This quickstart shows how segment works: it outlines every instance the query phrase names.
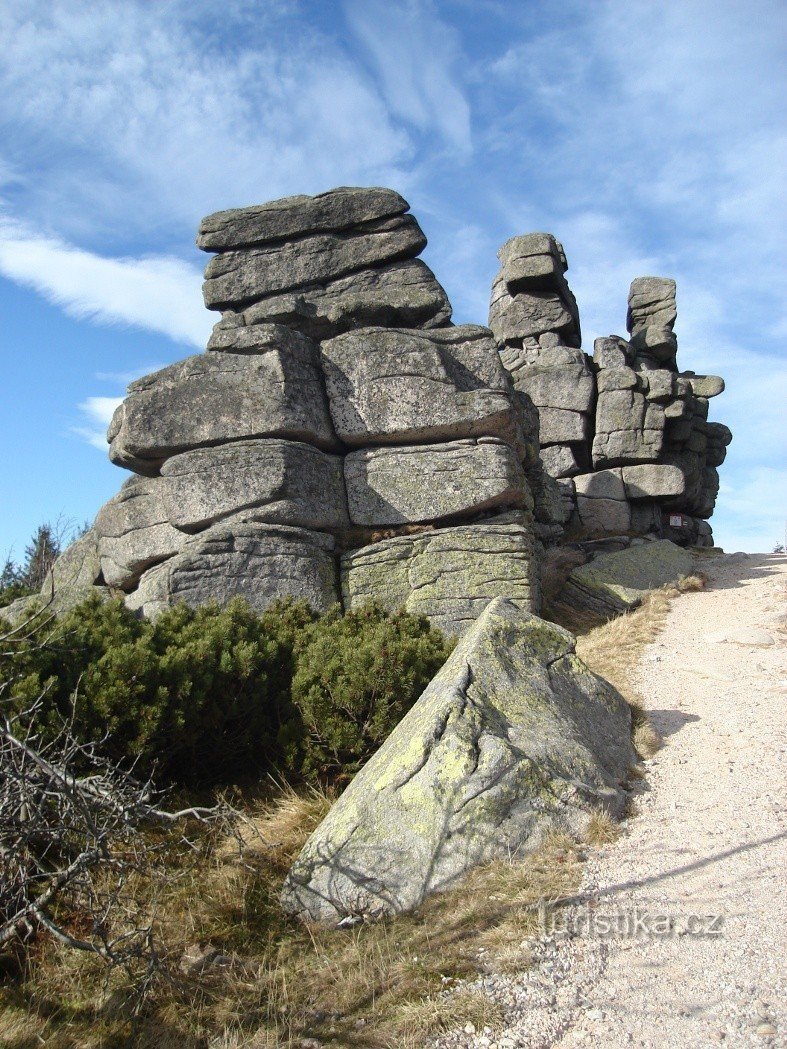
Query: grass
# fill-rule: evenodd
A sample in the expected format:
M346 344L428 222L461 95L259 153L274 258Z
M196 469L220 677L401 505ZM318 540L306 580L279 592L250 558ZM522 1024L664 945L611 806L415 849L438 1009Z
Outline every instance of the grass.
M334 800L331 794L279 788L262 800L247 796L242 853L230 839L213 843L197 863L184 868L146 901L155 912L155 929L175 973L181 959L214 948L229 957L230 965L160 986L136 1016L129 1007L131 984L123 973L108 974L99 962L43 941L32 945L22 978L0 983L0 1048L7 1049L187 1049L268 1049L306 1045L409 1049L444 1030L472 1023L477 1030L499 1027L503 1018L496 1004L460 982L487 971L521 970L529 964L528 939L538 933L538 905L545 900L554 908L575 893L581 881L582 854L576 841L552 834L536 854L476 869L455 889L432 897L414 914L343 930L305 926L281 914L277 897L288 867ZM585 624L576 649L589 667L612 682L633 707L635 744L642 757L652 754L659 741L641 706L631 675L646 645L658 635L674 596L705 587L704 577L693 576L650 594L638 609L607 623ZM599 846L615 841L620 828L601 812L591 817L586 841ZM141 883L131 891L149 892Z

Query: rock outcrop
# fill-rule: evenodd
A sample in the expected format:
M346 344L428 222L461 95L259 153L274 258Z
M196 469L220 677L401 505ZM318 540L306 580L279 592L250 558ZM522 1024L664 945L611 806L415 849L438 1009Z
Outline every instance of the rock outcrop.
M449 632L458 632L495 596L509 596L527 610L538 608L540 547L534 536L533 512L544 513L538 458L537 414L530 399L515 390L490 329L472 325L452 326L449 299L427 266L417 258L427 241L403 198L389 189L339 189L314 197L301 196L208 216L201 225L197 244L215 255L206 268L205 305L223 312L204 353L194 355L132 383L109 428L110 459L135 474L96 517L97 583L122 591L129 606L151 616L180 600L192 605L244 596L257 610L282 597L304 598L319 612L340 600L347 609L369 600L425 612Z
M448 661L383 745L359 772L308 841L286 878L282 898L285 908L305 919L335 923L347 918L366 919L413 909L430 893L450 887L473 866L499 858L510 858L536 848L550 829L580 832L595 808L619 814L626 800L621 784L636 759L630 740L630 710L613 687L590 672L574 653L574 636L500 598L490 603L463 636Z
M567 260L561 244L545 232L514 237L501 246L488 327L452 324L448 297L419 255L427 242L405 199L388 188L341 188L315 196L299 196L208 216L199 227L198 246L213 254L205 273L205 305L221 312L205 351L132 382L108 429L110 459L134 474L98 514L91 533L91 558L72 593L120 591L130 606L151 615L179 599L194 604L243 595L258 609L277 597L305 597L320 610L339 599L347 609L370 599L423 612L449 632L459 632L496 596L511 598L524 610L539 609L541 547L568 538L651 536L708 546L720 465L732 435L724 425L707 421L709 399L724 390L722 379L675 370L675 283L661 277L633 281L627 321L630 338L597 339L592 360L582 351L578 306L566 280Z
M610 535L665 537L684 545L712 546L712 533L706 519L712 514L718 489L717 467L723 462L732 433L721 424L707 422L708 399L724 391L723 379L677 372L676 289L674 280L647 276L631 282L627 320L629 340L616 336L596 339L592 360L579 349L579 324L569 325L545 305L536 323L508 303L526 294L530 304L549 287L551 296L559 296L568 315L574 302L564 277L567 266L561 245L545 233L512 238L498 252L503 268L493 284L490 317L502 360L517 389L531 397L540 414L540 456L543 470L558 483L568 515L553 512L540 536L549 541L564 531L572 538L589 539Z

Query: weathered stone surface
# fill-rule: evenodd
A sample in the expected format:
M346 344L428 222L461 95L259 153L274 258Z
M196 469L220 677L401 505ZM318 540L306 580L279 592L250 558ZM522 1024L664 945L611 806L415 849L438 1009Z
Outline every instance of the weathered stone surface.
M501 344L515 342L527 337L549 332L559 333L570 346L579 346L581 342L577 316L572 308L574 304L555 292L545 291L522 292L512 296L504 280L498 280L493 289L489 315L489 326L493 331L497 340Z
M642 464L624 466L621 471L626 497L631 500L668 498L681 495L685 490L685 477L678 466L666 464Z
M317 234L278 244L222 253L211 260L206 268L203 289L205 304L209 309L224 309L242 306L266 295L339 278L366 267L416 257L426 245L426 239L414 217L409 214L378 220L346 232Z
M521 465L512 449L494 437L432 445L365 449L349 454L343 462L350 517L354 525L378 528L408 523L416 523L474 513L500 506L524 506L532 510L532 501Z
M192 448L254 437L276 436L308 442L329 450L338 446L331 424L315 345L303 336L280 328L263 353L194 355L129 385L129 394L114 416L108 435L111 461L143 473L156 473L164 459Z
M621 785L635 758L630 739L630 710L610 684L592 674L575 655L573 635L502 600L493 601L461 640L446 664L382 747L361 770L308 841L286 878L282 898L285 909L306 919L333 922L349 916L371 918L413 909L430 893L448 888L477 864L518 855L537 847L549 829L581 832L595 806L619 814L626 798Z
M622 463L656 461L663 450L665 416L663 407L659 404L647 401L644 395L637 389L623 389L617 388L599 393L596 408L596 433L593 443L593 464L599 468ZM610 374L614 369L601 371L600 375ZM628 373L631 369L620 369L621 373ZM623 382L623 374L618 383Z
M545 332L537 340L533 337L523 339L521 345L500 345L499 352L504 365L511 374L515 382L520 371L527 371L533 366L555 369L567 369L587 368L587 358L580 348L565 345L555 333Z
M565 254L561 243L551 234L538 232L520 235L509 238L498 250L497 255L504 268L508 269L513 263L531 258L546 257L553 259L561 274L565 272L568 267Z
M619 552L601 555L588 564L574 568L560 598L575 607L589 610L605 615L615 615L637 605L650 590L674 581L692 572L692 556L686 551L666 539L629 547Z
M676 318L676 285L674 280L668 278L650 277L642 277L634 280L631 284L629 294L627 320L627 329L631 334L649 327L671 330Z
M529 611L538 609L538 555L528 526L515 523L500 524L491 521L387 539L343 555L341 562L341 583L345 608L353 608L373 600L392 610L403 607L416 614L426 615L439 627L449 633L459 633L478 616L489 600L499 596L510 598L517 606Z
M67 592L84 593L101 581L101 564L98 546L99 539L94 525L68 546L56 560L41 592L45 598L53 594L58 594L64 599Z
M581 442L588 438L589 426L587 414L568 410L552 408L543 408L539 410L540 422L540 440L542 444Z
M328 454L308 444L275 439L262 439L199 449L169 458L164 465L159 483L162 501L169 521L179 529L193 533L221 519L247 509L255 509L255 520L330 531L342 530L349 527L341 457Z
M245 340L252 339L254 326L269 323L284 324L320 341L353 329L371 326L387 326L411 328L429 328L443 326L451 320L451 307L446 294L430 269L420 260L413 259L374 269L366 269L343 278L260 299L239 313L228 312L214 328L207 349L238 352Z
M554 478L570 477L580 472L581 468L570 445L553 445L541 448L540 453L541 462L547 474Z
M241 596L257 611L262 611L278 598L304 599L318 612L327 611L338 599L333 539L324 533L257 522L252 511L227 519L189 540L178 555L144 573L137 590L127 597L126 604L150 617L181 601L195 608L214 601L223 606L234 597Z
M688 380L695 395L699 397L712 398L719 395L725 391L725 384L724 379L719 376L711 375L697 375L691 372L683 372L680 377Z
M549 408L566 409L576 412L589 412L595 399L595 385L593 376L585 364L560 368L538 365L520 369L512 376L517 389L527 394L538 408Z
M350 446L417 443L480 436L496 436L511 440L519 425L509 380L503 368L490 332L482 327L465 325L428 331L372 328L347 333L322 344L322 358L331 412L338 436Z
M98 513L94 525L102 574L107 585L130 591L146 569L174 555L184 544L187 537L172 525L165 507L160 479L135 475L125 482L118 494L106 503Z
M630 367L631 361L631 354L627 342L616 335L602 338L597 338L594 342L594 348L593 359L596 366L601 369L620 368Z
M573 478L575 488L577 512L582 528L590 534L601 534L605 532L616 534L627 532L631 526L631 510L627 500L620 469L606 469L591 473L580 474Z
M321 232L333 232L346 229L358 224L395 216L409 210L409 204L395 191L385 188L340 187L315 196L297 195L272 201L261 205L220 211L207 216L201 221L197 239L197 246L206 251L224 251Z

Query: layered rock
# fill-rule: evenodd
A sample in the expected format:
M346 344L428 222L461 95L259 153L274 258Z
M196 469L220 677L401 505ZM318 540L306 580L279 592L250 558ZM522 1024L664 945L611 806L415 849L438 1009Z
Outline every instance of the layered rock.
M122 590L129 606L151 616L179 600L191 605L243 596L258 610L280 597L304 598L319 611L342 599L350 608L365 600L417 608L457 632L494 596L510 596L529 609L537 606L539 549L533 538L531 478L538 477L538 416L529 398L514 389L488 328L450 325L450 303L429 269L416 258L426 241L405 200L391 190L343 188L314 197L297 197L208 216L200 227L198 246L217 254L206 267L205 304L224 311L204 354L197 354L132 383L109 428L110 459L135 473L95 519L98 582ZM401 569L393 580L374 568L395 555Z
M630 709L617 692L576 659L572 634L523 611L507 600L495 600L476 620L421 697L379 750L359 772L304 847L286 879L281 898L286 909L306 919L335 923L345 919L368 919L416 908L428 894L450 887L473 866L501 858L509 859L536 848L549 830L581 831L596 808L619 814L627 797L620 785L636 760L630 741Z
M546 540L558 538L565 523L569 532L590 538L617 533L669 537L685 544L712 545L712 533L703 520L712 514L718 489L717 470L732 436L724 426L707 422L708 399L724 391L720 377L677 372L674 326L677 314L675 281L666 278L644 277L631 282L627 317L628 341L616 335L595 340L593 360L579 350L578 325L569 331L561 321L552 325L548 310L543 313L543 330L535 331L528 317L500 307L503 288L512 298L526 290L534 294L549 286L555 296L562 293L567 310L571 303L564 288L565 256L559 243L541 233L509 241L499 252L503 267L493 286L490 319L502 360L516 388L532 398L540 413L540 457L544 471L559 482L564 504L572 504L568 521L561 521L556 509L541 533Z
M540 553L524 518L509 523L492 521L389 538L343 555L341 562L341 587L344 606L350 610L373 600L392 612L398 608L426 616L447 633L458 634L473 621L494 597L505 597L524 610L540 607Z

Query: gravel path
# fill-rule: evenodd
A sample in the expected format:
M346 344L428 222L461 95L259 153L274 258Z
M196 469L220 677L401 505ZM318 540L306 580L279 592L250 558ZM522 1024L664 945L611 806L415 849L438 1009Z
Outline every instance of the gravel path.
M508 1026L503 1033L460 1031L439 1039L440 1047L616 1047L787 1046L787 717L787 664L784 641L787 636L787 557L737 554L703 559L700 566L712 579L708 591L683 595L673 603L665 630L646 652L639 670L640 691L667 745L647 764L647 778L637 799L638 817L628 822L623 837L613 845L591 850L585 873L582 904L567 911L571 931L545 937L533 945L536 965L524 975L487 977L477 983L505 1007ZM619 931L605 936L604 921Z

